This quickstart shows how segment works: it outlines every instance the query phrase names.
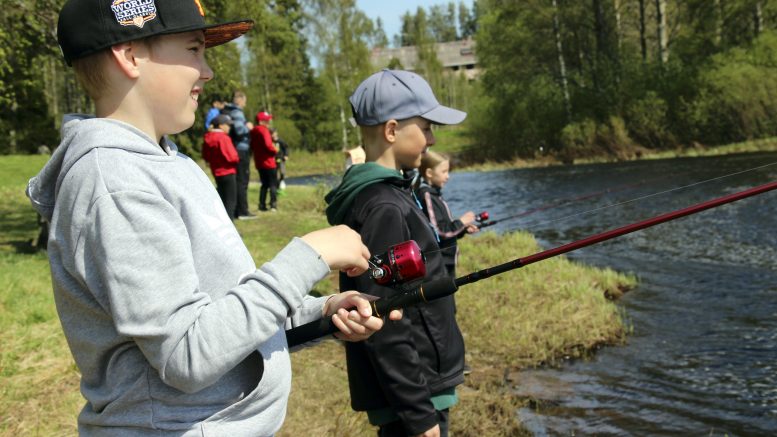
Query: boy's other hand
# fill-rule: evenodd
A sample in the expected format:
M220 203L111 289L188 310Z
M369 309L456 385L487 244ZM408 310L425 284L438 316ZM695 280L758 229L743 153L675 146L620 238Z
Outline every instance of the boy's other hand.
M440 429L439 425L434 425L436 426L428 430L421 434L419 434L415 437L439 437L440 435Z
M475 213L472 211L468 211L468 212L461 216L459 220L466 226L474 223L475 221Z
M370 257L370 253L368 249L362 242L360 235L344 224L332 227L312 232L300 238L317 252L332 270L342 271L351 277L360 275L368 269L368 261Z
M253 123L249 122L246 122L245 125L248 130L252 130L254 126Z
M372 308L368 299L358 291L348 291L331 296L327 301L324 308L325 316L332 316L333 323L341 331L334 335L341 340L356 342L364 340L383 327L383 319L372 316ZM402 312L394 309L389 315L389 320L398 320L402 318Z
M467 233L472 234L472 233L476 233L480 231L480 229L477 225L471 224L472 225L467 225Z

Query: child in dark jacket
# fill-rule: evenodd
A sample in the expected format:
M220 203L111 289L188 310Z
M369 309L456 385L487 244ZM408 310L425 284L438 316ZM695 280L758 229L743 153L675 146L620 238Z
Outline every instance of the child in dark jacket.
M410 179L403 177L401 171L419 167L423 153L435 142L431 124L458 124L466 117L465 113L439 105L427 81L412 72L382 70L363 81L350 98L355 120L360 127L366 151L366 163L350 166L338 187L327 195L329 223L347 224L359 233L371 253L383 253L392 245L413 239L426 254L426 281L447 276L434 231L413 197ZM357 411L366 411L371 424L379 426L379 436L446 436L448 427L448 409L457 403L456 386L463 382L464 342L454 315L453 297L449 296L405 309L402 321L387 323L382 330L367 341L346 345L347 364L352 407ZM352 278L340 275L340 290L356 289L379 297L392 296L400 291L389 287L378 285L364 275Z
M439 237L439 244L446 269L451 277L456 277L456 266L458 258L458 251L457 240L469 233L478 232L479 228L475 225L476 221L474 211L468 211L458 219L454 219L441 191L449 179L450 161L447 156L429 150L423 157L419 171L422 182L415 192L430 223Z
M205 133L202 148L202 157L209 165L215 179L218 193L230 218L234 219L232 212L236 209L237 197L237 185L236 176L239 157L230 137L229 132L232 121L230 115L220 114L213 119L210 130Z

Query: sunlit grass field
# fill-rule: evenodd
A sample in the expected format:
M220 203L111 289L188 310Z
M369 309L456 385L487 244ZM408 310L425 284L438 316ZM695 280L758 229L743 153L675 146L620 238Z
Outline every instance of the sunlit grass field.
M559 362L565 358L585 356L601 345L623 342L628 331L619 308L604 295L615 296L635 284L635 278L610 271L581 266L560 257L463 287L457 295L459 321L467 344L467 360L474 370L460 390L461 403L452 410L452 432L457 436L512 435L521 433L514 410L525 401L515 397L503 377L506 371ZM75 436L77 415L84 402L79 393L79 373L73 362L59 324L52 296L46 253L33 251L29 242L37 236L36 216L24 194L25 182L41 168L47 158L40 156L0 156L0 243L0 359L0 436ZM279 436L320 435L353 436L374 435L364 415L350 410L343 347L333 341L293 354L293 386L286 422ZM279 200L278 213L262 213L257 220L235 223L258 265L270 259L292 237L326 226L323 210L324 186L291 186ZM522 232L503 235L486 233L461 240L462 262L458 271L463 274L540 250L531 235ZM336 291L336 274L318 284L313 292L325 295ZM255 213L258 193L254 185L249 192L249 203ZM298 158L300 165L307 159L324 162L312 155ZM317 168L307 174L327 174Z

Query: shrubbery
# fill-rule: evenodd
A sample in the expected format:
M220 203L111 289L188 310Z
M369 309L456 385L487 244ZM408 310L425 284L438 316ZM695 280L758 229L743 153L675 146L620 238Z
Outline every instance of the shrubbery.
M669 59L664 62L658 57L656 43L648 39L648 50L641 55L638 32L617 37L610 25L616 20L611 3L593 3L603 8L597 12L588 4L537 2L507 3L485 0L478 35L478 55L484 71L470 126L477 145L473 150L483 159L507 160L533 157L541 147L564 162L596 156L627 160L644 148L652 150L672 149L699 145L712 146L777 136L777 34L766 25L757 32L728 23L722 35L706 32L715 23L710 4L678 5L673 18L687 26L672 37ZM751 23L752 12L746 3L735 2L725 6L727 13L742 19L736 25ZM561 71L556 41L562 41L565 70ZM594 19L599 27L587 28L580 25ZM554 16L560 21L560 27L552 25Z

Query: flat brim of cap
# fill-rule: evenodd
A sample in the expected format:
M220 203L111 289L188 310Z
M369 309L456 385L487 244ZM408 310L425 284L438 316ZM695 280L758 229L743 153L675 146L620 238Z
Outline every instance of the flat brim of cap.
M467 113L455 109L440 105L430 111L420 115L423 118L435 124L448 125L460 124L467 117Z
M213 25L202 28L205 36L205 46L209 48L224 44L241 36L253 28L254 24L253 20L243 20L238 21Z

